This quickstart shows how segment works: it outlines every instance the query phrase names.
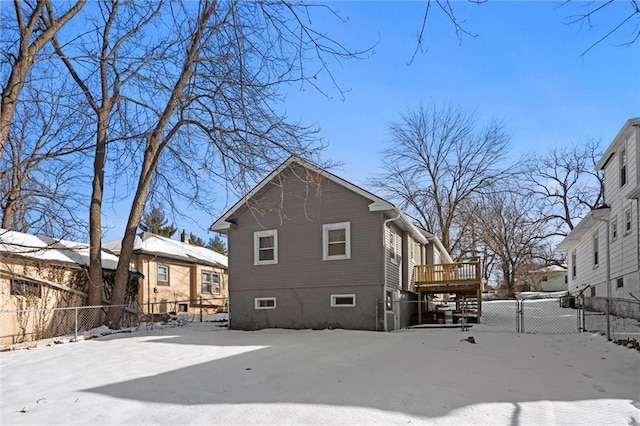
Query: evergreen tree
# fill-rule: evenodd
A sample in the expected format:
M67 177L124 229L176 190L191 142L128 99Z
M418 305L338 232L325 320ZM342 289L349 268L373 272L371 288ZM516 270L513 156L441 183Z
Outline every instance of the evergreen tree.
M228 254L227 249L225 242L221 239L219 235L216 234L214 238L210 238L208 243L207 243L206 247L217 252L225 255L226 256Z
M168 226L168 220L162 211L156 207L153 207L150 212L143 215L141 223L139 227L143 232L148 232L165 237L172 237L178 229L172 224Z
M205 247L205 243L203 239L199 237L192 233L190 233L188 242L190 244L202 247Z

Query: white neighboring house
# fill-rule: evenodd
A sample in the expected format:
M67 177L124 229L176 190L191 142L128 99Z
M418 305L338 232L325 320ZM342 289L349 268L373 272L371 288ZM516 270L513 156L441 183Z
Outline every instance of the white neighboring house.
M568 269L568 291L574 295L583 293L585 297L611 297L639 301L640 297L640 236L639 232L640 164L640 116L627 121L609 146L596 166L597 170L603 170L605 175L604 206L592 210L565 238L555 250L567 253Z

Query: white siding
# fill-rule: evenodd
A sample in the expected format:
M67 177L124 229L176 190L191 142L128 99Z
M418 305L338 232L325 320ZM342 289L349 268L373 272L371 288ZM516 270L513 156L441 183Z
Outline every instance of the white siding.
M573 247L567 254L569 262L569 267L568 271L569 277L569 290L573 293L580 292L585 286L596 286L596 296L606 296L606 227L604 222L595 227L582 238L577 245ZM598 267L594 267L593 237L597 229L599 236L599 262ZM574 250L576 254L577 273L576 278L572 276L573 265L571 264L572 254ZM589 296L589 289L585 295Z

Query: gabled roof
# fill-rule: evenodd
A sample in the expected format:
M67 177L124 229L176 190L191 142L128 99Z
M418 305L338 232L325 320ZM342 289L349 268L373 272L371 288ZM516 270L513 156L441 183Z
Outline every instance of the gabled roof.
M225 234L233 224L228 219L244 206L256 194L261 190L278 175L293 164L297 164L318 174L341 186L346 188L358 194L371 201L368 207L370 212L384 212L391 216L398 216L396 223L404 230L408 232L416 239L425 245L428 240L418 227L413 224L406 215L391 203L325 170L311 163L296 156L291 156L257 185L225 213L216 222L211 225L210 230Z
M604 206L591 210L567 235L558 245L555 250L559 252L567 252L581 240L584 235L588 233L599 224L607 220L611 209L605 205Z
M87 244L33 235L4 229L0 228L0 252L28 259L53 262L60 262L85 266L89 266L89 245ZM102 268L110 270L115 270L118 262L118 257L103 250L102 255Z
M426 237L428 241L432 242L443 256L445 261L444 263L453 263L453 260L448 252L444 247L442 243L439 238L432 233L423 229L419 228L420 232Z
M210 249L175 240L150 233L145 232L140 235L136 235L134 242L134 251L142 253L154 255L186 261L193 263L208 265L224 268L228 268L228 260L227 256ZM103 243L103 247L116 253L120 252L122 239L109 242Z
M640 126L640 117L636 117L628 120L621 129L611 143L596 165L596 170L603 170L609 161L614 155L617 150L619 149L619 145L624 142L623 137L629 128L633 126Z

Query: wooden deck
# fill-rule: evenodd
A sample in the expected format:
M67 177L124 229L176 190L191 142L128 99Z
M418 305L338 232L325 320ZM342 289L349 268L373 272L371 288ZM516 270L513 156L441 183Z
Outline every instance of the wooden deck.
M456 262L456 263L422 265L416 265L414 270L415 282L415 290L419 295L419 300L423 300L423 294L451 293L455 293L457 297L457 301L456 305L459 306L460 300L466 297L477 299L477 317L481 316L482 285L481 282L481 270L479 262ZM422 317L421 312L419 312L419 317Z

